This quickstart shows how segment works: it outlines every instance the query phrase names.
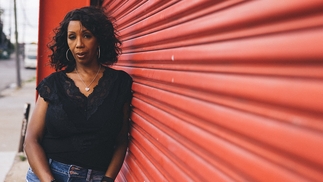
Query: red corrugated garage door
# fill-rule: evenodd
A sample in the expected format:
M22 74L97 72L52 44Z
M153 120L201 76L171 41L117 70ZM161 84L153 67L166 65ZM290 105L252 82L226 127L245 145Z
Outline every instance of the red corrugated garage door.
M275 0L243 1L235 0L225 1L205 0L169 1L153 0L105 1L102 5L116 18L120 34L123 41L123 53L116 68L125 70L133 76L134 80L133 88L134 92L130 149L120 175L118 181L259 181L281 182L292 181L323 181L323 22L323 0Z

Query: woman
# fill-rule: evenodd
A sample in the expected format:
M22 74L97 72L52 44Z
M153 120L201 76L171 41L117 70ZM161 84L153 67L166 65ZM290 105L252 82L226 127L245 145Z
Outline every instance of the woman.
M69 12L56 30L52 44L48 46L52 52L50 59L50 65L55 68L56 72L45 78L37 87L39 96L29 123L25 139L25 150L30 166L26 177L27 181L42 181L46 182L55 181L61 182L70 181L114 181L122 165L127 148L128 137L129 107L132 96L131 92L132 78L125 72L115 70L106 66L115 63L120 52L119 47L121 43L117 38L113 25L109 19L102 10L92 7L85 7Z

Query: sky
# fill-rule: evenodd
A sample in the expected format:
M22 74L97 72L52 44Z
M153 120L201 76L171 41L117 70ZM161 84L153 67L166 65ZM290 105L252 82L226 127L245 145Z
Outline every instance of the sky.
M39 0L16 0L17 12L18 39L18 43L27 43L38 42L38 24L39 4ZM10 39L12 43L15 43L15 30L14 7L14 0L0 0L0 8L4 10L3 14L1 15L1 19L3 23L3 31Z

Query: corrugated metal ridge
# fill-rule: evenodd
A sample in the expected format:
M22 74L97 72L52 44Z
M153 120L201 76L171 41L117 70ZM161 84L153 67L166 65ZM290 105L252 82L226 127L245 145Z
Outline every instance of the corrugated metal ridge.
M219 160L215 161L215 158L209 158L212 156L207 152L203 150L199 147L192 147L192 143L186 144L187 140L181 137L182 132L177 132L174 128L170 130L166 128L157 121L154 121L153 116L144 113L151 113L153 107L149 107L149 105L146 105L143 112L139 110L134 110L135 113L140 115L140 118L144 117L149 120L145 121L139 120L137 116L133 117L133 121L138 125L144 127L144 131L148 133L156 140L154 143L153 139L151 142L158 146L158 143L168 149L168 155L165 150L164 154L173 160L174 166L167 166L166 168L174 177L180 174L182 172L175 170L174 172L174 167L176 170L176 166L182 166L181 169L183 171L190 166L191 170L186 173L191 178L196 180L193 181L198 181L204 178L204 176L213 175L217 172L218 177L222 176L221 180L228 179L219 171L214 168L208 170L204 170L203 166L209 166L213 161L218 163ZM174 118L164 118L168 119L168 123L172 122L175 126L180 123L176 124L178 120ZM184 128L180 127L177 129L186 129L189 134L188 126L183 125ZM204 161L198 158L204 155ZM134 104L143 101L136 100ZM198 172L200 175L198 179L196 179ZM153 127L148 127L148 126L156 125ZM162 150L162 147L159 147L159 150ZM194 129L194 126L189 128ZM167 164L172 165L172 162ZM194 161L194 165L189 165L193 163ZM169 156L170 153L173 156ZM220 167L217 169L221 169L221 165ZM202 169L204 171L198 171ZM188 179L183 181L189 181ZM155 164L158 165L163 165L161 164Z
M317 15L318 11L322 11L323 7L313 3L311 9L311 13L300 19L297 14L295 16L295 11L290 10L292 14L287 17L285 12L279 8L263 10L264 9L258 10L258 14L254 12L248 16L240 16L243 20L239 18L225 15L233 13L231 12L236 11L233 7L231 11L224 11L223 15L219 12L206 15L190 21L184 22L175 26L171 24L167 27L163 26L160 32L150 29L151 32L145 32L145 28L150 25L149 21L159 21L159 24L162 24L160 16L157 14L144 21L135 26L130 26L131 36L129 37L122 36L125 43L124 48L126 52L129 47L132 51L143 46L148 50L153 50L165 48L195 45L198 44L213 42L217 42L226 40L242 38L248 38L251 36L255 36L266 35L272 33L287 32L291 32L296 30L312 28L312 26L318 26L322 27L323 23L321 20L323 15ZM295 8L304 5L295 3ZM304 11L297 12L303 16L304 16ZM172 22L168 19L162 19L166 22ZM124 29L123 34L127 35L127 31ZM253 1L253 3L261 3L261 1ZM273 17L274 10L277 17ZM131 42L127 43L127 39L131 39ZM286 23L293 25L291 26L286 26ZM241 5L236 8L241 10ZM316 21L312 16L317 16ZM245 29L241 28L241 25L244 25ZM286 10L291 7L285 6ZM160 36L155 36L156 32ZM310 17L312 21L308 21ZM249 23L253 21L253 25ZM205 39L201 39L201 37L205 37Z
M242 112L234 109L221 107L213 104L185 97L185 96L175 94L142 85L141 84L140 90L136 90L137 86L133 88L136 92L141 91L138 93L151 93L150 97L154 97L154 99L159 100L164 97L170 99L168 104L170 108L176 108L176 112L182 111L187 114L192 115L201 120L199 121L208 121L215 124L221 125L226 128L230 128L234 130L239 133L243 133L247 136L257 135L257 132L263 131L263 134L268 133L272 130L274 130L278 137L280 132L285 135L285 139L288 140L288 135L290 135L290 139L294 141L303 142L298 145L304 146L308 149L312 148L311 153L312 153L311 157L314 158L322 152L315 144L321 140L320 136L321 132L308 131L298 127L295 122L293 125L287 125L268 118L263 118L260 120L268 122L269 126L264 123L257 123L257 117L261 117L263 116L258 116L251 113ZM232 115L239 115L239 118L244 119L247 123L242 124L246 126L250 125L250 127L257 128L257 130L249 131L248 127L246 128L239 128L240 124L232 125L232 122L237 122L239 121L223 122L225 121L229 121L230 116L229 113ZM279 142L272 138L268 138L265 136L258 136L257 138L270 143L280 148L288 150L290 143L285 145L284 141ZM302 156L302 152L308 153L301 148L300 149L296 149L292 152L298 155ZM323 164L323 161L316 159L312 159L312 162L317 163ZM175 97L179 104L171 102ZM299 133L302 132L302 136L295 136L295 133ZM227 120L221 121L220 119L222 115ZM187 107L183 108L182 105L184 102ZM163 99L166 103L169 100ZM218 119L216 119L212 116L217 116ZM224 113L228 113L228 116L224 115ZM208 131L208 128L202 128ZM206 115L203 113L211 113ZM299 137L299 140L295 140ZM157 93L158 97L156 98Z
M167 87L160 85L163 84L156 81L151 81L144 79L136 78L136 80L142 84L161 89L203 101L227 107L246 112L277 120L277 121L290 123L291 125L295 125L299 127L304 127L318 132L322 132L323 128L321 120L322 115L315 115L310 112L305 112L301 110L295 110L290 108L284 107L280 107L276 105L272 105L268 103L263 103L256 100L255 101L249 100L242 98L237 99L237 97L225 95L224 94L194 89L188 87L186 88L182 86L178 85L168 86ZM268 112L269 109L272 112Z
M302 33L302 31L298 31L277 35L270 35L253 38L233 40L199 45L200 44L183 47L178 47L171 49L163 49L156 51L150 51L146 48L141 48L140 52L136 51L130 51L124 52L125 54L130 53L136 53L131 56L136 61L136 57L147 60L168 60L169 62L176 61L184 61L195 62L201 60L191 55L201 55L203 59L203 63L221 63L225 62L229 63L233 62L240 63L244 62L251 63L249 62L266 63L295 63L304 62L309 63L309 62L322 64L321 61L323 57L322 53L323 41L322 33L323 27L320 28L314 28ZM257 51L253 51L255 47L257 47ZM279 45L279 49L277 49L277 45ZM290 46L291 43L294 46Z
M126 14L124 14L119 17L118 18L118 29L119 31L123 31L123 28L125 28L125 26L131 26L131 25L140 21L169 7L178 2L180 0L171 0L165 1L161 0L157 0L155 1L147 1L144 3L142 3L138 6L132 7L131 16L123 16ZM123 8L121 6L121 9L129 9L127 6ZM130 12L124 11L128 13ZM139 7L139 12L138 10Z
M145 180L154 178L155 179L163 179L164 177L162 173L163 169L158 169L154 163L153 164L153 159L151 156L156 153L156 149L154 148L150 148L145 145L148 141L147 138L137 131L135 127L134 126L131 132L132 136L132 140L133 145L131 145L130 150L131 154L135 157L137 165L140 165L141 171L144 175L143 174L144 182ZM142 142L137 142L140 141Z
M128 3L123 4L123 6L117 8L115 12L113 12L114 16L117 17L118 17L118 22L125 16L126 16L130 13L131 13L144 4L148 2L148 0L144 1L140 1L136 0L138 1L132 1ZM118 25L117 28L118 31L120 31L120 25Z
M262 102L279 106L289 107L294 109L297 108L300 110L311 112L315 115L322 113L323 109L323 96L321 93L323 89L323 85L319 84L320 81L302 79L276 78L261 76L256 77L247 75L221 74L211 73L213 74L192 72L162 70L133 68L132 71L133 76L140 78L144 78L146 82L150 80L147 84L162 83L167 84L167 87L174 85L181 88L187 88L201 91L207 93L214 94L218 94L231 97L244 98L244 103L246 100ZM296 100L294 98L301 95L303 97ZM300 83L305 86L301 88L298 87ZM283 89L287 86L290 90ZM203 80L206 82L199 82L199 80ZM263 97L264 94L269 96L267 97ZM192 84L193 80L197 81ZM273 94L268 93L277 93L277 95ZM243 86L243 90L239 89Z
M292 173L287 176L288 171L292 169L295 170L295 166L285 166L288 170L279 167L279 166L274 167L271 165L277 165L256 156L250 151L247 151L234 145L224 141L217 137L207 137L203 139L200 138L206 134L204 130L200 130L200 132L195 132L188 130L189 129L181 124L179 128L174 126L172 128L176 133L189 138L183 139L179 139L179 141L185 142L187 139L194 140L194 143L200 145L204 143L207 146L201 147L195 147L191 145L189 149L199 149L199 152L193 150L197 157L205 156L209 153L201 149L207 147L208 147L208 151L212 153L213 158L205 161L211 164L217 163L222 160L226 161L228 163L226 165L230 164L231 165L229 169L233 170L236 169L235 173L239 174L239 171L244 172L244 174L248 174L256 178L261 179L260 176L256 177L248 173L250 173L249 169L255 168L259 171L259 175L263 175L276 174L276 178L282 178L278 181L289 179L288 181L294 181L291 179L300 179L301 177ZM170 112L168 111L162 112L158 112L158 114L145 106L149 105L145 105L144 109L146 113L156 113L152 116L167 122L163 122L173 125L178 122L176 118L172 117L170 118L164 117L165 114ZM177 146L179 145L172 144L175 153L179 153L182 157L188 150L178 151ZM232 163L231 160L233 156L244 165L236 163ZM197 169L201 169L196 166L200 161L194 161L195 166L190 166ZM258 160L249 161L249 157L258 158ZM309 169L313 173L319 173L314 170ZM164 138L166 135L160 135L159 138ZM145 123L155 123L150 120ZM195 170L195 176L199 171ZM221 169L218 165L216 169ZM194 156L191 156L190 159L194 158ZM152 133L156 135L156 131ZM137 123L143 125L144 123ZM136 105L137 99L134 104ZM186 124L183 121L182 124ZM195 131L198 128L194 128ZM270 154L269 157L273 157ZM215 158L216 155L219 158ZM203 174L207 174L205 173L202 171ZM296 161L291 161L294 163ZM263 147L263 145L259 145Z
M189 106L186 100L186 105L191 109L180 112L178 112L184 108L180 108L173 103L173 105L170 103L166 103L169 105L158 109L165 110L163 113L169 113L174 114L178 116L183 117L183 113L189 114L194 113L192 110L204 111L203 112L199 114L206 113L213 113L213 115L217 117L215 118L222 119L227 122L222 122L217 120L217 124L222 124L221 128L222 127L226 128L224 131L233 129L235 132L230 132L230 136L234 133L241 133L241 130L245 130L245 132L242 131L244 137L238 135L237 137L241 137L244 138L247 136L251 137L248 140L255 138L252 134L253 133L259 137L256 138L261 140L262 140L260 143L256 142L255 145L257 146L256 148L262 147L274 153L279 152L277 151L278 143L276 139L280 138L280 134L278 134L280 132L284 135L284 139L291 141L287 139L286 138L287 133L290 133L294 140L298 141L293 134L295 132L290 130L292 128L285 127L281 125L277 125L275 128L272 122L271 124L272 120L268 125L263 126L264 123L258 124L258 126L253 123L252 120L256 121L260 119L258 119L251 117L246 118L244 117L245 113L236 113L237 111L227 113L224 108L217 108L216 106L212 106L211 110L209 111L204 107L202 105L196 104L190 104ZM215 131L214 135L215 134L219 132L217 127L214 126L210 127L203 127L200 131L200 132L191 131L187 130L187 128L182 132L176 131L180 134L184 136L187 136L187 134L191 135L195 133L198 134L197 136L193 135L195 142L193 143L198 143L198 141L205 141L206 146L203 147L212 147L208 150L212 152L212 149L217 148L217 150L222 150L222 148L225 148L223 143L218 145L217 147L210 144L216 142L214 141L218 139L216 137L207 137L203 139L200 137L204 136L203 131L207 131L211 129ZM295 167L295 163L297 163L300 161L294 161L296 160L292 158L296 156L291 155L290 151L288 151L288 145L284 140L280 142L282 144L279 148L283 147L286 150L283 153L287 152L285 157L291 159L284 161L289 161L289 163L287 163L285 167L289 168L290 169L297 170L297 166L298 167L303 165L296 165ZM148 113L155 113L153 117L157 117L161 120L165 122L162 123L167 123L167 121L172 121L173 125L176 120L175 118L164 118L159 114L163 114L161 113L157 114L156 112L150 111L149 110L144 104L140 104L141 108L144 107L145 112ZM188 116L190 117L185 117L187 123L188 121L193 123L198 126L201 127L201 123L204 123L201 121L212 121L212 118L206 119L201 119L204 117L198 116L194 120L194 116ZM233 120L228 118L231 118L229 117L235 118L237 117L244 121L244 128L240 128L241 124L237 124L233 126L238 126L234 129L232 128L233 123L231 122L236 122ZM299 143L300 147L301 146L307 146L311 144L304 144L307 141L313 142L311 138L305 139L307 136L303 134L300 136L302 141L303 139L304 141L303 145ZM159 91L151 92L153 91L148 92L154 94L154 95L158 95L164 98L164 100L175 100L165 96L158 90ZM229 150L225 152L230 153L232 153L228 156L233 156L232 152L234 153L238 151L239 151L237 148L233 149L232 148ZM311 171L312 174L316 172L316 176L320 174L314 170L309 168L308 171ZM245 156L241 155L241 151L238 153L240 154L235 157L242 157L241 161L242 160L247 156ZM135 89L135 92L146 93L147 93L147 91L139 90ZM150 100L149 100L148 104L149 103L153 105L156 103ZM258 136L259 133L263 133L263 135L262 139ZM277 134L277 136L270 135L274 132L271 131L275 131ZM199 109L193 107L194 105L199 106ZM316 146L314 141L314 147L313 145L315 151L317 146ZM135 100L134 104L135 108L137 104ZM268 143L267 143L268 139L273 141ZM295 153L294 155L301 151L294 151ZM212 138L212 141L207 140L208 138L210 139ZM182 102L181 101L177 99L180 104ZM293 166L287 166L291 164L292 162ZM269 146L264 145L266 142ZM160 104L159 100L155 102L158 102L160 106ZM175 113L171 111L175 109ZM306 147L306 149L310 150L310 148ZM264 164L260 165L263 166L267 166ZM195 113L195 116L197 115L199 113ZM276 149L271 148L275 146ZM223 155L221 159L225 158ZM141 99L143 99L143 97L139 97ZM191 117L191 120L187 119ZM270 155L266 157L271 157L271 155ZM297 154L302 156L302 154ZM280 162L282 161L278 161L276 162ZM138 97L137 95L136 98L138 98ZM151 122L153 121L148 121ZM186 123L181 123L184 124ZM270 127L267 126L272 126ZM197 129L196 127L195 130ZM267 132L265 131L268 130ZM267 137L270 136L269 138ZM181 140L184 141L186 140ZM231 146L234 147L236 146Z
M208 1L193 0L189 1L180 1L176 4L171 4L177 8L173 9L171 8L167 8L162 9L162 16L158 16L158 14L154 14L151 16L144 16L134 22L130 25L124 27L120 26L120 28L124 28L122 37L125 41L130 38L137 37L166 29L198 18L198 17L202 17L207 15L213 12L219 11L242 2L244 2L240 0L224 1ZM146 9L150 9L149 7L145 8L143 7L141 11L135 12L136 13L142 13L142 11L146 12ZM129 33L129 28L132 30Z
M146 176L148 175L144 173L145 169L145 167L141 165L139 161L143 161L148 158L140 158L143 156L139 154L141 153L136 153L136 150L132 149L132 148L136 146L133 146L131 144L130 149L130 150L134 150L135 157L131 152L130 154L129 152L126 160L126 168L127 168L129 172L128 171L127 177L131 176L132 178L137 179L133 181L145 181L146 179L150 179ZM139 158L136 158L137 157ZM132 175L133 174L135 175Z
M124 1L126 0L121 1L117 0L111 0L110 2L108 1L104 1L104 4L103 2L102 7L105 7L109 9L108 15L109 14L113 14L118 10L120 6L123 6L126 2L127 4L128 0Z
M185 173L187 171L186 166L181 165L179 160L175 160L171 153L167 152L167 150L161 146L158 140L153 139L151 135L155 135L160 133L158 129L149 127L149 126L153 126L148 122L143 122L141 117L139 117L136 112L133 121L137 124L144 124L139 127L138 125L135 126L131 133L134 138L135 139L139 137L141 142L141 148L145 150L145 156L149 156L149 161L153 164L153 168L157 168L163 175L162 176L158 175L153 177L158 181L164 181L161 179L166 179L172 181L176 178L185 181L189 181L189 178L198 179L196 176L192 175L192 171ZM162 138L163 141L166 141L166 138ZM154 131L152 133L148 131Z
M232 63L228 64L222 63L217 63L203 64L203 60L199 60L202 64L198 64L198 61L194 62L190 62L189 60L176 61L172 62L167 60L160 60L153 59L149 60L143 59L139 60L143 54L138 55L130 54L128 55L123 55L121 59L118 63L118 66L123 67L121 66L128 67L132 63L134 64L130 67L138 68L142 68L163 70L186 71L197 71L207 73L232 74L252 75L257 76L257 75L279 77L291 78L318 79L318 80L323 78L323 64L314 64L304 66L304 64L292 64L284 63L270 64L266 63L257 65L250 63ZM131 60L128 58L132 58Z
M261 36L271 38L271 35L278 36L275 34L299 34L303 31L317 27L318 31L322 29L323 25L315 25L315 27L307 27L303 28L299 26L294 29L289 28L288 30L284 29L275 29L276 32L272 31L272 25L266 27L264 26L256 30L257 29L248 28L244 30L241 29L233 32L228 31L223 33L216 34L213 32L206 33L196 31L201 37L194 36L193 33L181 36L175 33L182 29L189 29L189 27L193 27L189 24L185 26L180 26L173 29L169 29L169 31L164 31L157 34L161 36L156 37L154 33L143 37L139 37L134 39L130 39L130 42L125 41L123 47L124 45L124 53L129 53L128 49L132 49L130 52L136 51L137 52L158 50L168 48L176 48L184 46L192 46L196 45L207 44L220 43L226 41L226 42L237 41L241 42L245 39L253 38L257 39ZM301 22L289 22L292 24L300 24L305 25ZM319 20L323 18L322 16L316 18ZM305 41L301 39L294 43L299 43L299 41ZM304 42L305 43L311 41L311 39ZM308 24L309 21L303 20ZM160 39L160 37L165 37L164 39ZM308 35L307 35L307 37L313 37ZM190 33L190 30L186 31ZM312 17L309 19L313 19ZM277 25L274 26L277 27Z

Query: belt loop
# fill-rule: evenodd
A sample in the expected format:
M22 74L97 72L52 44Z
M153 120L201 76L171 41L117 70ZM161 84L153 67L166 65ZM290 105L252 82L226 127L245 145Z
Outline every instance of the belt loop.
M90 181L92 170L93 169L88 169L86 181Z

